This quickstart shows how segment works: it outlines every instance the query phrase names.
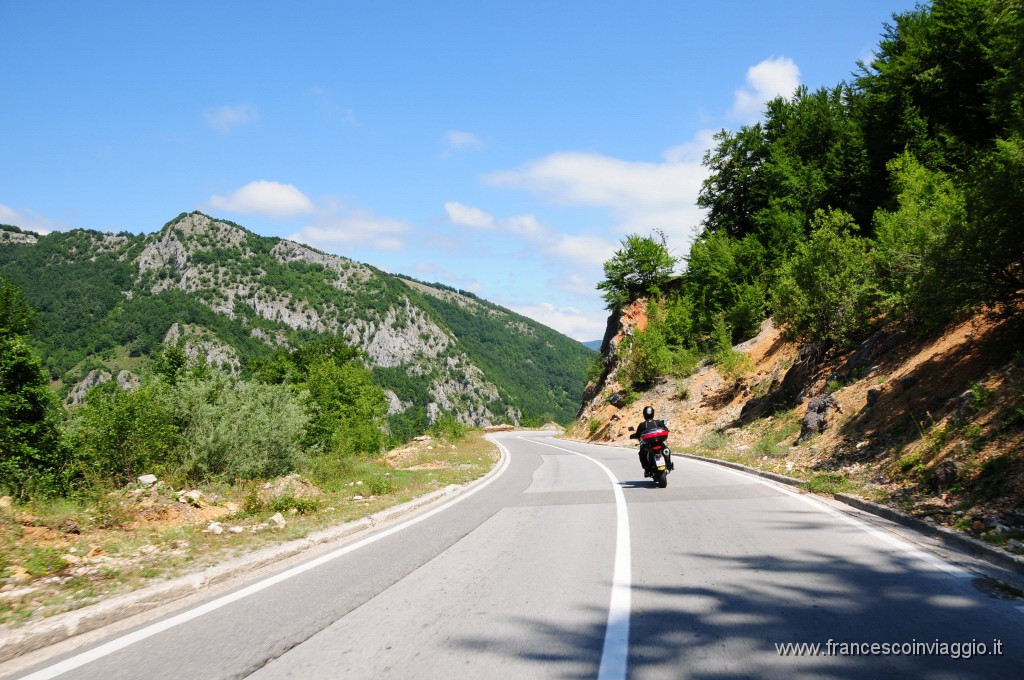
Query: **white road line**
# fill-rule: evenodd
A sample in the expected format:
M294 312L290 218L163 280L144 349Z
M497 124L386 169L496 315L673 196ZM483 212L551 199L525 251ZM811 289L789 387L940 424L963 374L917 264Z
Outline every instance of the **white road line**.
M920 549L901 539L882 531L838 510L831 508L810 496L796 492L784 486L738 470L691 458L694 462L713 467L718 470L732 473L773 488L785 494L798 499L820 511L828 514L869 534L906 554L959 578L973 578L972 574Z
M631 605L631 555L630 532L627 507L620 482L608 467L599 461L587 455L532 438L519 438L582 457L601 468L611 480L617 510L615 553L610 604L598 676L598 680L618 680L627 678Z
M502 475L509 465L510 452L496 440L492 440L499 446L503 454L501 463L492 476L471 489L461 494L444 504L392 527L259 582L195 608L110 641L102 645L26 676L21 680L48 680L97 660L160 633L209 613L355 551L421 522L452 507L487 487Z

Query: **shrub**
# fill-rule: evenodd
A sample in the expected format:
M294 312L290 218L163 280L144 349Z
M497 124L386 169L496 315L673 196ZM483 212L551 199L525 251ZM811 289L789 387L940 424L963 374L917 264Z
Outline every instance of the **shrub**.
M657 378L669 374L673 367L673 356L671 351L668 347L663 334L657 326L649 326L646 330L635 333L629 345L623 370L625 379L633 389L642 389L651 385Z
M47 376L40 361L27 344L25 336L32 323L32 313L17 288L0 279L0 489L20 498L54 495L63 491L67 480L68 456L60 441L60 407L48 384Z
M258 383L234 382L220 374L203 381L185 381L175 391L175 410L184 426L182 434L186 451L183 462L183 472L190 480L197 481L269 478L291 473L304 461L301 441L308 419L300 399L287 386Z
M899 209L894 212L879 210L874 216L876 243L872 256L879 273L885 302L898 316L910 320L943 321L958 303L949 299L948 279L951 273L942 265L949 235L966 220L965 202L961 193L943 173L925 168L908 152L888 163L894 187L898 194Z
M699 442L700 447L708 450L715 451L721 450L729 446L730 440L728 435L721 431L715 431L706 433Z
M446 439L452 441L462 439L466 433L466 427L460 422L451 413L444 413L439 415L429 430L431 435L440 439Z
M37 547L33 546L23 563L23 567L32 577L37 578L53 573L59 572L68 567L68 563L64 560L56 549L48 547Z

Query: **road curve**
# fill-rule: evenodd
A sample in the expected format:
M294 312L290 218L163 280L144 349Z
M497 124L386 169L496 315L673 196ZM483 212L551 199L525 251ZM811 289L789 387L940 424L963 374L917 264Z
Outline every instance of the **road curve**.
M21 675L30 678L398 678L533 678L834 677L1017 677L1024 664L1024 614L1014 603L991 598L972 586L972 575L876 526L869 526L833 508L752 476L692 460L679 460L665 490L642 479L634 450L560 441L541 434L508 433L500 436L508 466L475 491L277 576L57 659ZM821 645L818 654L785 654L788 644Z

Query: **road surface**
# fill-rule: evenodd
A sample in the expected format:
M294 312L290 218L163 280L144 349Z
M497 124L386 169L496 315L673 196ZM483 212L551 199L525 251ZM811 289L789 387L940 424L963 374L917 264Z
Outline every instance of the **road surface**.
M722 467L680 458L665 490L644 479L634 450L561 441L539 433L509 433L497 437L506 452L496 474L454 499L261 580L48 661L20 675L31 678L255 678L668 678L827 677L1020 678L1024 673L1024 602L991 598L975 586L975 575L904 539L880 520L868 522L787 488Z

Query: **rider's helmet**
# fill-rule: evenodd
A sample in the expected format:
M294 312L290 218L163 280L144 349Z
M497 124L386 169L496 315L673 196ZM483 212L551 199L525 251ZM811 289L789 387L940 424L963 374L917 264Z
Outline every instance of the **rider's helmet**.
M652 420L654 416L654 410L652 406L649 405L643 408L643 416L645 420Z

